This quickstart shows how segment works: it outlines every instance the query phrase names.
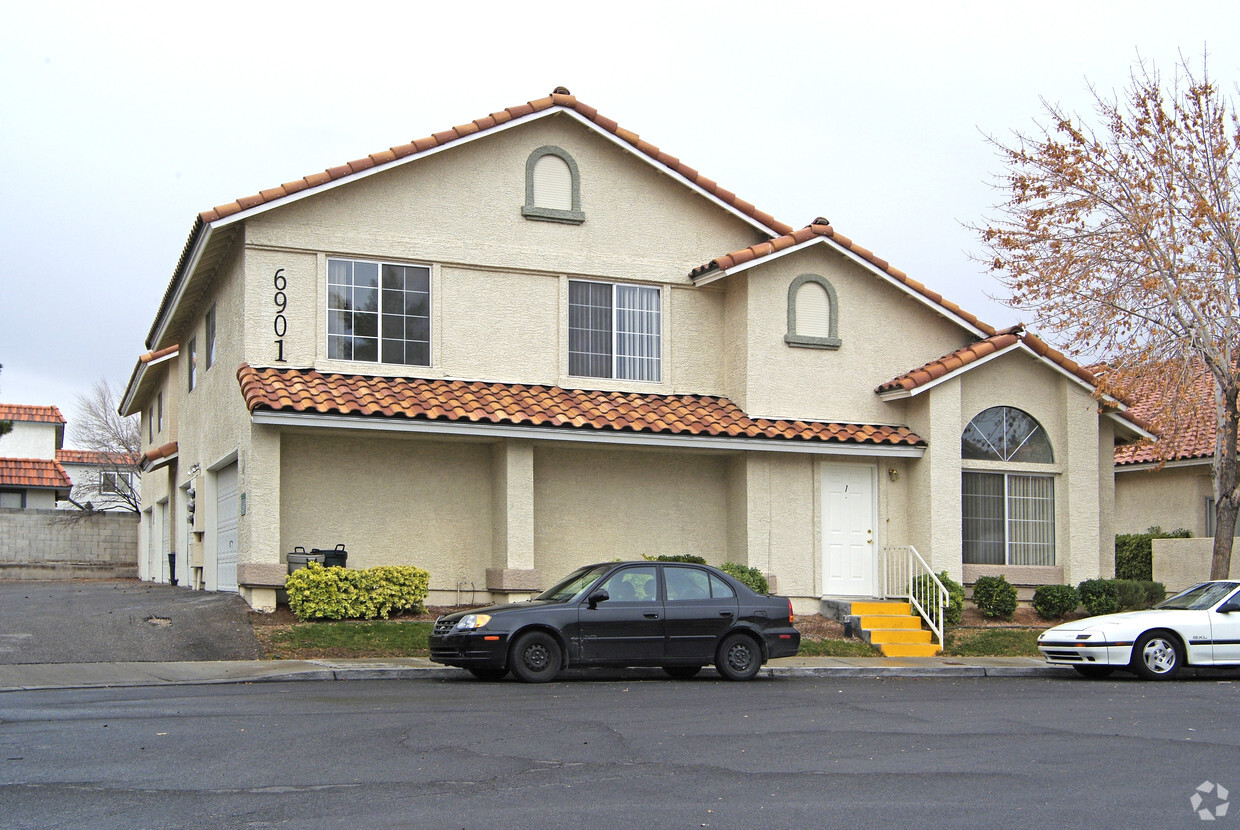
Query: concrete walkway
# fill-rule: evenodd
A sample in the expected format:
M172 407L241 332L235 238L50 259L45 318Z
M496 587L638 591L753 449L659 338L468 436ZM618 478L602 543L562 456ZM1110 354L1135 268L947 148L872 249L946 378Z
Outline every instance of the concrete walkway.
M0 665L0 692L31 690L269 682L389 679L428 680L473 680L464 670L441 666L423 658L382 659L161 662L68 663ZM799 657L771 660L761 673L773 677L871 678L887 677L1076 677L1070 668L1049 666L1037 658L867 658ZM661 671L646 669L621 670L627 676L664 676ZM702 677L710 677L715 670L707 668Z

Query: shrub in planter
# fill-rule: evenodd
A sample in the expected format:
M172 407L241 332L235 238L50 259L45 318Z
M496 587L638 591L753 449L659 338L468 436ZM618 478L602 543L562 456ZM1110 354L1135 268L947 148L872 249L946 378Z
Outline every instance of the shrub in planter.
M1069 585L1043 585L1036 589L1033 597L1032 604L1040 617L1047 620L1058 619L1075 610L1080 604L1080 596L1076 588Z
M963 586L949 577L945 570L938 574L939 579L948 593L948 601L945 611L945 624L950 625L959 625L961 621L965 599L965 590ZM913 586L913 591L920 596L926 596L931 594L930 584L931 580L926 574L914 579Z
M1118 579L1147 581L1152 579L1152 540L1162 538L1191 538L1191 532L1182 528L1164 533L1159 526L1149 528L1144 534L1118 534L1115 539L1115 574Z
M407 566L384 566L365 569L325 568L317 562L308 562L307 566L287 576L285 586L288 594L290 610L301 620L318 619L387 619L393 611L421 611L429 589L429 573L423 569Z
M1146 609L1163 600L1166 596L1165 586L1161 583L1147 580L1138 580L1116 579L1114 583L1117 589L1117 601L1121 610L1141 610Z
M1091 616L1114 613L1120 610L1119 593L1115 580L1101 579L1083 580L1077 587L1082 603Z
M1005 577L1001 576L981 576L974 582L972 602L988 617L1009 620L1013 617L1017 604L1017 592L1015 587L1008 583Z
M757 569L730 562L722 565L720 569L742 582L759 594L769 594L769 584L764 574Z

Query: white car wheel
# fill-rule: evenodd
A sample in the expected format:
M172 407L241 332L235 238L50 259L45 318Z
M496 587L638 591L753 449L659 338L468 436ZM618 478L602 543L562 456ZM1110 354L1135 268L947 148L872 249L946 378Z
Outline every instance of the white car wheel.
M1143 634L1134 644L1132 666L1136 673L1145 679L1158 680L1170 679L1178 673L1183 663L1183 656L1178 641L1166 631L1154 631Z

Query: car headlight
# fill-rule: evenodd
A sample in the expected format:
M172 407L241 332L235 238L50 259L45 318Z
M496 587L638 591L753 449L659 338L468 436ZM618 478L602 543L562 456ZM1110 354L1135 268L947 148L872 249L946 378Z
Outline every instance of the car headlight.
M491 620L491 616L486 614L468 614L460 619L454 629L462 631L475 630L483 627Z

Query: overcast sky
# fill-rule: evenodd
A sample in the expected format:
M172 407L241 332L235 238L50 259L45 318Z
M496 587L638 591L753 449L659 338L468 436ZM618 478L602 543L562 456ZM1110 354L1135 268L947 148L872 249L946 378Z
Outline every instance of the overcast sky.
M566 87L589 105L796 228L824 215L840 231L992 324L1037 323L991 298L1003 289L967 256L977 243L961 223L980 221L997 197L989 184L1000 167L983 137L1031 127L1043 98L1088 112L1087 80L1103 91L1122 90L1138 52L1169 74L1181 51L1197 59L1208 45L1212 72L1230 91L1240 75L1240 4L1232 2L910 3L700 3L296 3L240 2L0 2L0 402L58 405L73 425L76 398L102 377L119 390L126 384L197 212Z

